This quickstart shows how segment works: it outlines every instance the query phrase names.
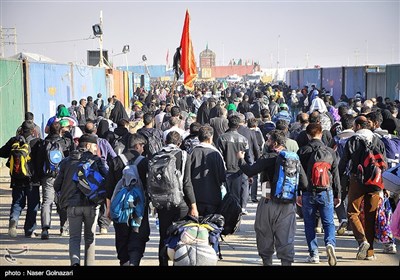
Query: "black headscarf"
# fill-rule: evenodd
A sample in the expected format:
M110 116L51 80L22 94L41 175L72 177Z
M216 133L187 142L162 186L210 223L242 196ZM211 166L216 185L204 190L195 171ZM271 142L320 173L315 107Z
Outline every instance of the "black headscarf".
M129 118L124 107L120 101L116 100L113 108L110 114L110 121L111 119L114 123L118 123L121 119L123 119L129 120Z
M106 120L101 120L99 123L97 130L97 131L96 135L97 134L99 138L104 138L104 140L107 133L109 130L109 122Z

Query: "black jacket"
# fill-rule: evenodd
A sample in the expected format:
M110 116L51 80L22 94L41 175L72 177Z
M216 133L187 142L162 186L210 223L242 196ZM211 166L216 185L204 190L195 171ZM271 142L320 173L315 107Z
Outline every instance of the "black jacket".
M295 139L298 144L299 148L300 148L308 144L309 142L309 141L306 130L302 130L298 135L296 139ZM323 130L322 133L322 139L321 139L324 144L329 147L333 147L334 145L334 141L330 132L331 131L326 130Z
M255 131L251 129L244 125L241 125L238 129L238 133L242 135L248 140L249 148L249 157L251 161L252 162L248 162L251 164L255 161L260 157L261 153L258 143L257 137Z
M297 153L298 153L301 163L304 169L307 170L309 166L310 157L314 149L317 149L317 147L324 147L330 151L333 158L333 162L331 166L332 181L332 189L334 194L334 198L341 198L341 194L340 175L338 167L339 163L339 159L336 152L331 148L327 147L321 140L315 139L311 139L308 144L300 148ZM308 184L307 191L312 191L312 187L310 183L312 179L307 177L309 183Z
M222 154L226 164L227 169L227 173L235 173L240 171L237 155L239 151L245 151L245 158L246 162L250 163L251 161L249 155L249 143L247 139L243 135L239 134L237 130L229 130L220 136L217 141L217 147Z
M210 145L200 143L202 144L196 146L192 151L190 159L191 179L197 203L202 203L202 204L219 206L222 200L221 197L221 190L220 188L222 184L226 179L226 173L225 164L221 154L215 148Z
M79 163L86 161L89 159L96 161L100 173L105 179L107 176L107 170L105 166L99 157L86 150L81 150L71 152L70 156L62 160L60 166L60 170L55 180L54 185L55 192L59 194L59 203L60 207L64 209L68 207L77 206L89 206L94 205L79 189L77 186L77 182L73 181L73 175L77 172Z
M114 190L118 182L122 177L122 172L125 167L125 165L119 156L118 156L109 161L109 173L106 179L106 184L105 182L106 190L106 197L111 200ZM138 169L139 175L143 185L145 192L147 191L147 186L146 175L148 172L148 160L149 159L145 158L138 163ZM129 150L123 153L126 157L129 162L134 162L139 155L138 151L133 150Z

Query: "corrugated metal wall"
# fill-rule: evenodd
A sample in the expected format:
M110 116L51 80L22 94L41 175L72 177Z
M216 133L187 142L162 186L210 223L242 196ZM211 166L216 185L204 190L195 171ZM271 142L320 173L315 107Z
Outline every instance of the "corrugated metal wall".
M23 71L22 62L19 61L0 59L0 146L4 145L11 137L15 135L16 129L20 126L24 119L24 100L23 77Z
M392 100L400 100L400 64L394 64L392 65L386 65L386 97L388 97Z
M299 85L300 87L304 87L306 85L310 87L311 87L312 84L315 84L317 88L321 88L321 69L302 69L304 70L299 70Z
M376 72L374 73L367 73L367 83L366 98L370 98L374 97L381 96L384 98L386 97L386 73L382 72Z
M114 95L116 95L118 100L124 105L125 105L124 85L123 72L124 71L115 70L115 69L111 72L113 73L114 91ZM128 106L130 105L128 104L127 104Z
M88 96L92 96L93 100L95 100L97 96L97 92L94 91L93 86L93 81L92 70L91 68L87 66L77 65L71 65L72 67L73 79L73 90L72 99L78 101L83 98L87 99ZM70 103L67 104L65 105L69 108L70 104Z
M124 103L126 107L129 107L130 102L129 101L129 91L130 89L129 84L129 80L128 76L129 72L125 71L123 73L124 89Z
M129 90L129 94L128 98L129 102L130 105L130 101L133 97L134 89L134 76L133 78L134 74L132 72L128 72L128 78Z
M250 65L251 66L247 66L241 65L243 66L215 66L211 68L213 78L224 78L228 76L229 75L233 75L235 74L241 76L253 73L253 70L254 66Z
M335 68L322 68L322 87L329 91L336 101L338 101L343 92L343 67L339 67Z
M291 74L289 74L289 77L287 77L287 80L292 89L299 89L303 86L300 86L299 81L299 70L291 70L287 72Z
M96 98L97 94L98 93L102 93L102 94L104 101L107 101L107 97L111 97L112 96L108 95L106 84L106 75L105 70L104 68L94 67L90 67L92 72L92 78L93 90L95 94L93 97Z
M344 93L345 93L347 97L352 98L358 92L360 92L364 97L366 93L366 67L360 66L362 67L344 67Z
M27 110L34 113L36 123L42 128L42 132L44 136L44 129L48 119L56 114L56 108L59 104L63 104L67 107L69 107L72 100L72 82L71 65L30 62L28 64L27 78L28 90L27 94L29 102Z

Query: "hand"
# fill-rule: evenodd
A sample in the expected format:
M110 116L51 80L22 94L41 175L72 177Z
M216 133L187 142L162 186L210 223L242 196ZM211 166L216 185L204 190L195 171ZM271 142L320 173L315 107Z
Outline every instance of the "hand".
M341 203L341 199L335 198L334 199L334 207L337 208Z
M297 196L296 200L296 204L300 207L302 207L302 196Z
M193 209L193 208L189 210L189 215L197 218L199 215L197 208Z
M244 159L245 155L245 152L243 151L239 151L237 154L237 158L240 159Z
M249 177L248 180L248 181L250 185L253 184L253 180L254 182L253 177Z

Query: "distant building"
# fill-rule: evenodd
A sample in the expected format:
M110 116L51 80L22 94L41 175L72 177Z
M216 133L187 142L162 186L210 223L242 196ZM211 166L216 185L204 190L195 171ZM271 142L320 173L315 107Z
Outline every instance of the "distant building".
M216 56L214 52L209 49L208 50L208 45L207 43L206 49L201 52L199 56L200 64L200 68L210 68L214 66L215 66L215 60Z

